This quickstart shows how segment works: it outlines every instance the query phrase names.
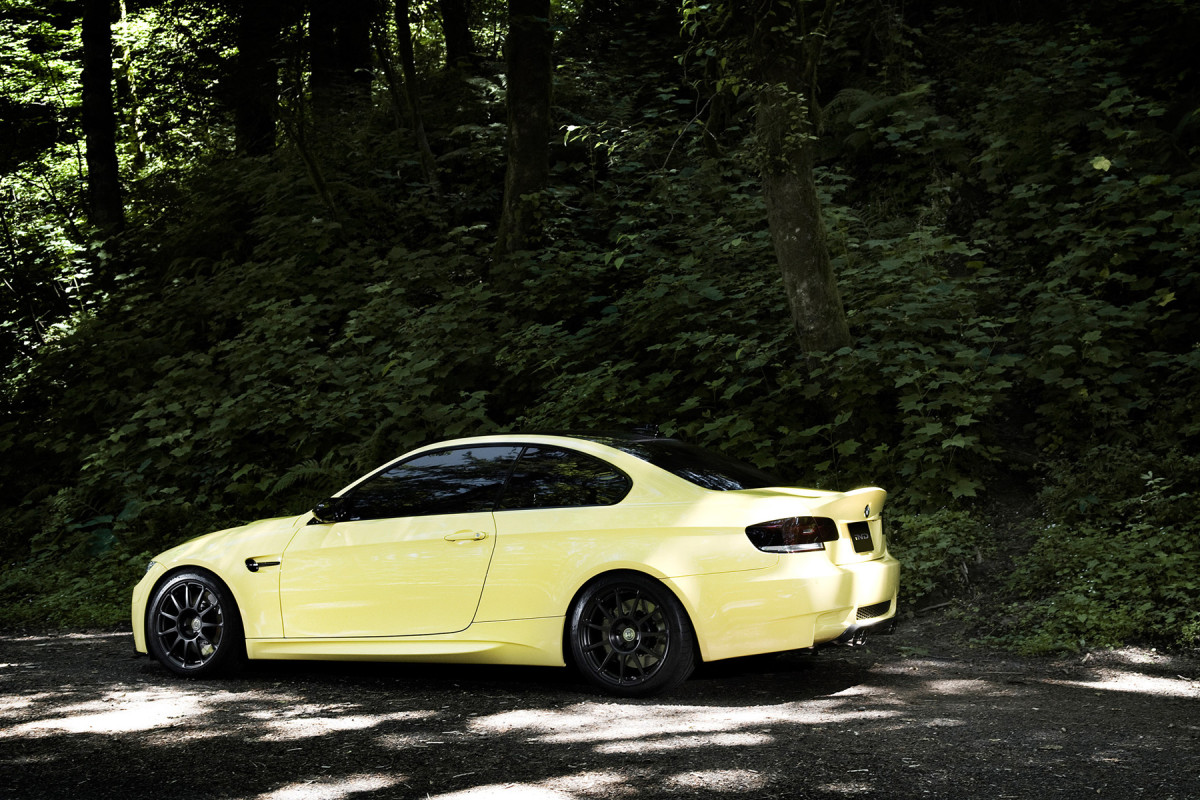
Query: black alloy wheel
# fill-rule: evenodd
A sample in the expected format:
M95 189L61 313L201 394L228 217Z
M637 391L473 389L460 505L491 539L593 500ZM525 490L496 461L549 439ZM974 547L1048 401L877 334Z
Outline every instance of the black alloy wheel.
M245 652L239 615L236 605L223 585L212 577L202 573L182 573L171 577L155 591L147 615L146 626L147 644L152 655L169 670L179 675L190 677L207 676L227 669L235 664Z
M669 690L679 685L691 674L695 663L695 644L690 621L674 595L661 584L636 572L603 577L586 588L573 607L569 620L569 640L576 666L588 681L610 693L622 696L644 696Z

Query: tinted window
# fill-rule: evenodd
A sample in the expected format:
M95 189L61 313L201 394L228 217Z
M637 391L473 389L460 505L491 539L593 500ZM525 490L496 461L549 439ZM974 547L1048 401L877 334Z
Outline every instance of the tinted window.
M717 453L675 440L661 439L637 441L607 441L609 445L629 453L706 489L719 490L735 490L787 486L780 479L755 467Z
M491 511L500 490L521 450L518 445L468 447L436 451L420 455L391 467L345 494L338 518L340 522L410 516Z
M619 502L628 492L632 485L630 479L616 468L597 458L585 454L553 447L529 446L525 450L511 476L498 507L505 510L610 505Z

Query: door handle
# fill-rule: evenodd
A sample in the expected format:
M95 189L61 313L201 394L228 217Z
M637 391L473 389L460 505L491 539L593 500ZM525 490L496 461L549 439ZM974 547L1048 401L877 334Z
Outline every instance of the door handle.
M445 535L444 539L447 541L479 541L485 539L487 535L484 531L473 531L465 530Z

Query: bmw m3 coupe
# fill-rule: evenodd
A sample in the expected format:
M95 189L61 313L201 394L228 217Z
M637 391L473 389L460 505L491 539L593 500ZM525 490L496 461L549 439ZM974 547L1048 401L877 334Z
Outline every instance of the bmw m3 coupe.
M856 636L895 617L900 565L888 552L881 520L886 492L866 487L843 493L786 486L765 472L678 440L633 434L590 435L490 435L429 444L385 464L299 516L265 520L200 537L155 556L132 595L135 647L181 676L206 676L229 669L244 659L380 660L558 666L573 665L588 682L612 694L635 697L670 690L686 679L698 662L798 649Z

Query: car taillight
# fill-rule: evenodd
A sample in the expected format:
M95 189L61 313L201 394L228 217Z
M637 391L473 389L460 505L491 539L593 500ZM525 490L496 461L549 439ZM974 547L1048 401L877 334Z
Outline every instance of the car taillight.
M787 553L820 550L824 550L824 542L837 540L839 536L836 524L832 519L816 517L792 517L756 524L746 528L746 534L755 547L765 552Z

